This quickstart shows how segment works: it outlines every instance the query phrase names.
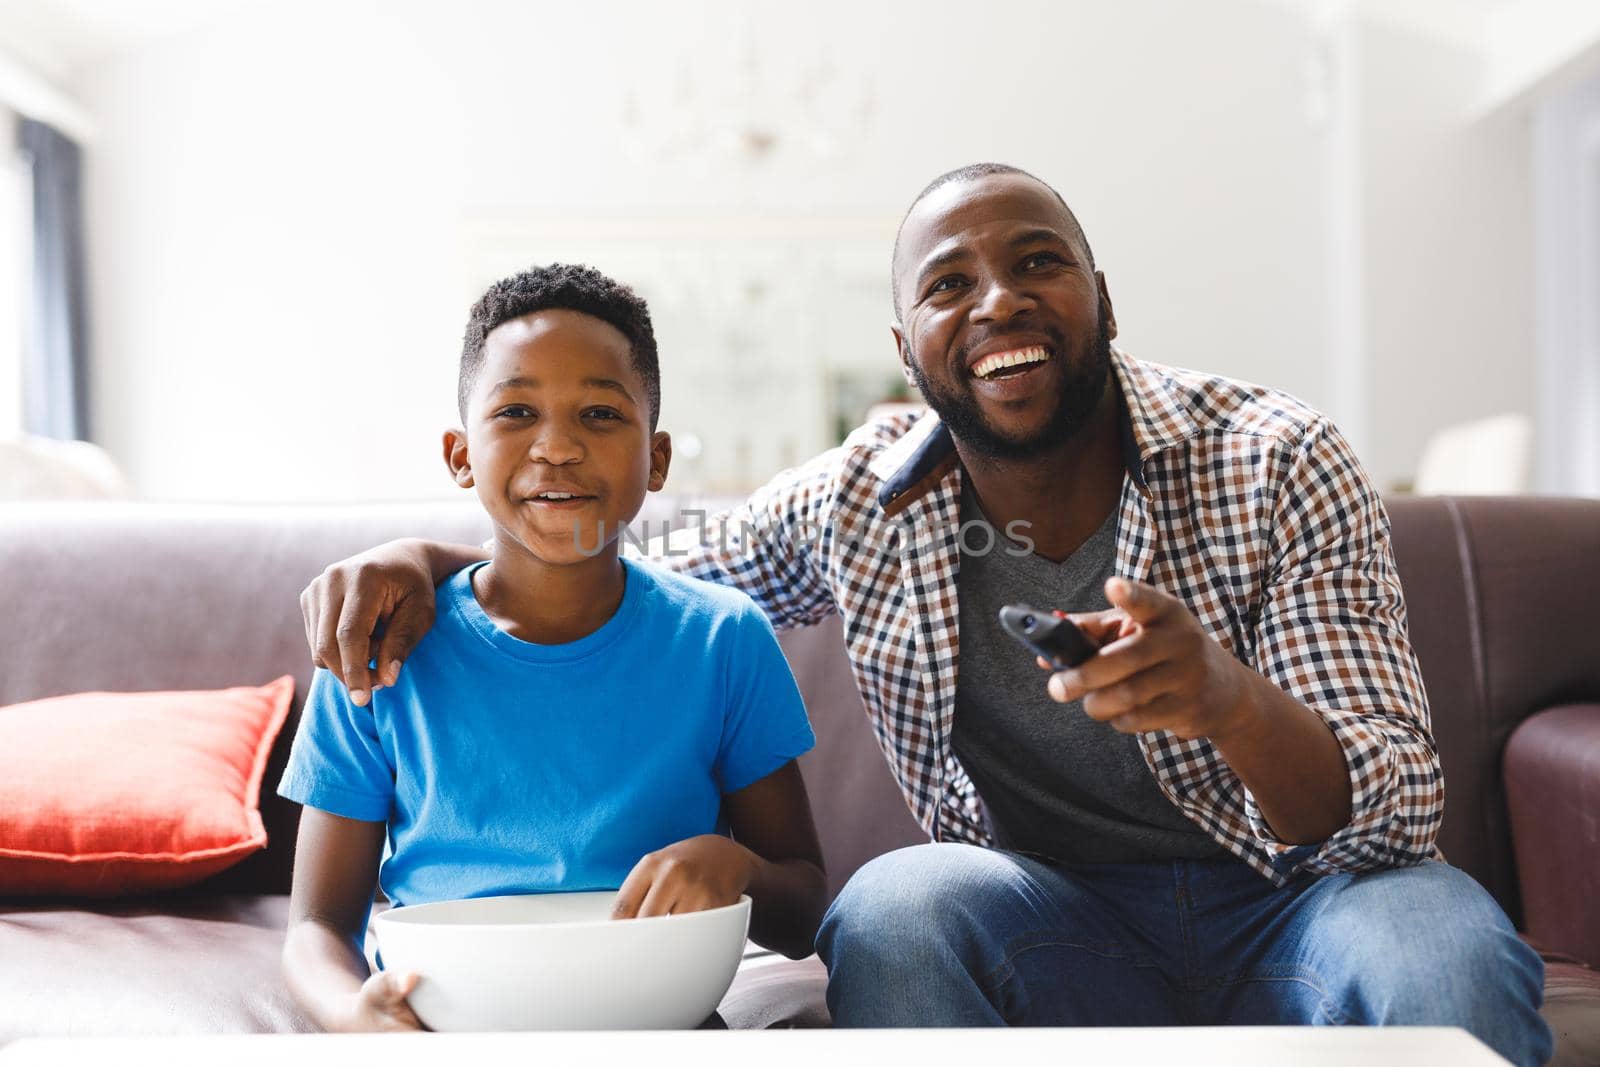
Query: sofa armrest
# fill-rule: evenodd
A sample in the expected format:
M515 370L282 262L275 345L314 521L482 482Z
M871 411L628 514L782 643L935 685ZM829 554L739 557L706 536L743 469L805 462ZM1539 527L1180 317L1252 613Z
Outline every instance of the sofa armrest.
M1515 854L1527 933L1545 945L1594 965L1600 965L1600 871L1600 704L1578 704L1552 708L1530 717L1515 730L1506 747L1504 769Z

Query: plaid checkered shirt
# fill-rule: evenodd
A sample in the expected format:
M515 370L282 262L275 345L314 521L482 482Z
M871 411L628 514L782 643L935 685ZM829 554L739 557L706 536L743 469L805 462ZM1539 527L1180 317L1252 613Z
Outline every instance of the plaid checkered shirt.
M1113 366L1125 405L1124 450L1127 461L1116 539L1116 572L1178 596L1222 647L1322 717L1342 747L1350 781L1352 817L1347 826L1318 844L1294 845L1276 838L1251 794L1207 739L1184 740L1162 731L1139 734L1143 756L1165 796L1218 842L1278 885L1302 870L1317 874L1411 864L1433 856L1444 790L1421 677L1407 635L1405 608L1391 553L1387 514L1346 441L1328 420L1286 394L1204 374L1145 363L1114 349ZM935 840L992 844L977 792L951 749L959 659L957 587L962 469L948 431L931 412L890 417L861 426L841 446L775 478L742 505L673 534L656 558L677 571L745 590L780 628L808 625L838 612L852 669L880 745L914 815Z

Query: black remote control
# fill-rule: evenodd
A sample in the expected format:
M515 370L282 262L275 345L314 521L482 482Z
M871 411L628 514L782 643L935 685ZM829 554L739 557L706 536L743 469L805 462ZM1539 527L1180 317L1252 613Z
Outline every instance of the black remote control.
M1002 626L1012 637L1058 669L1076 667L1096 654L1098 648L1062 612L1039 610L1025 604L1013 604L1001 608L998 616Z

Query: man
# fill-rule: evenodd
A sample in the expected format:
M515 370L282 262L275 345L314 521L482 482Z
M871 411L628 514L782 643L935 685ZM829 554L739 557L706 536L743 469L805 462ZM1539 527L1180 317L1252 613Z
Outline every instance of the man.
M1077 221L1055 190L1016 168L983 163L940 176L915 200L894 251L895 340L903 367L933 411L865 425L840 447L766 485L708 535L679 536L663 563L748 591L778 626L804 625L839 611L860 691L907 801L935 842L883 856L858 871L825 918L817 947L829 969L828 1003L838 1025L1337 1023L1462 1025L1515 1063L1543 1063L1552 1041L1538 1014L1543 968L1484 890L1436 857L1443 785L1380 502L1336 428L1284 394L1134 360L1111 346L1117 327L1108 290ZM405 541L329 569L302 597L315 654L365 697L375 623L390 620L376 654L386 683L431 617L432 583L481 553ZM998 628L996 607L1019 600L1068 611L1101 649L1085 665L1045 678Z

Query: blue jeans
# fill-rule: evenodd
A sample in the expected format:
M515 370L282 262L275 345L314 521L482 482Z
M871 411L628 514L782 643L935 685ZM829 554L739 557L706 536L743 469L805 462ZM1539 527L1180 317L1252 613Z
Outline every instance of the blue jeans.
M1461 1026L1515 1064L1543 1064L1551 1055L1553 1038L1539 1014L1544 968L1485 889L1444 862L1359 874L1301 877L1280 890L1237 859L1072 866L967 845L931 844L899 850L871 861L852 878L825 917L816 946L830 973L826 999L837 1026L1398 1024Z

